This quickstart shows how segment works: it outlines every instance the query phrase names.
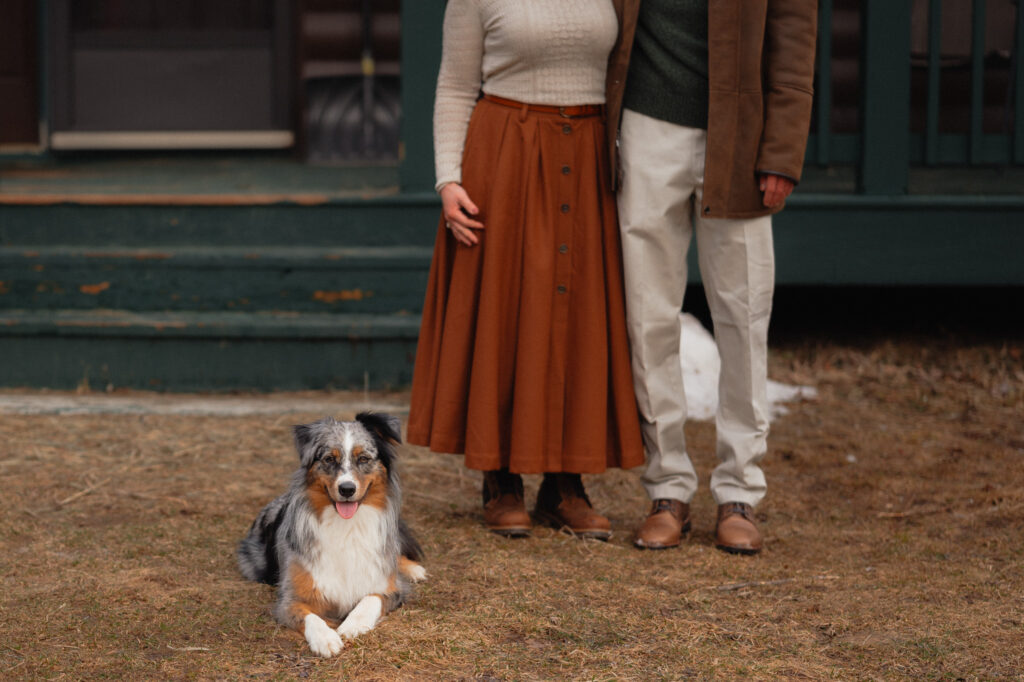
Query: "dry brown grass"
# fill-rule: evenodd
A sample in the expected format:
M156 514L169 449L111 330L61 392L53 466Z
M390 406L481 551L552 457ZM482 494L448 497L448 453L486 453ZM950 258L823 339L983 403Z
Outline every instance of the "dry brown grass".
M770 491L758 512L768 547L754 559L725 555L712 548L713 504L703 489L695 502L695 531L679 550L643 553L629 546L631 531L647 507L634 473L616 471L587 480L591 497L614 520L613 542L582 542L546 529L523 541L490 536L478 524L478 475L462 469L459 459L403 448L407 515L425 546L430 577L413 600L331 660L316 659L298 636L277 626L268 614L273 590L243 581L235 570L233 548L261 505L278 493L294 463L287 426L318 414L236 418L157 416L0 416L0 577L0 678L7 679L549 679L1021 679L1024 666L1024 429L1024 366L1019 345L950 343L933 349L914 343L878 342L859 347L803 344L775 349L773 378L818 385L820 400L796 405L773 429L766 467ZM713 427L697 423L690 428L691 448L705 482L712 465ZM528 500L539 481L529 479Z

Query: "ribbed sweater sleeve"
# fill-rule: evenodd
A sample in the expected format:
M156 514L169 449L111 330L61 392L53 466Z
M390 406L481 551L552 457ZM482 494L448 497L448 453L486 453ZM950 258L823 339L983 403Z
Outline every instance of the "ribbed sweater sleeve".
M461 183L461 162L469 121L481 88L484 33L478 0L448 0L443 27L443 50L436 92L433 124L435 149L436 189L450 182Z

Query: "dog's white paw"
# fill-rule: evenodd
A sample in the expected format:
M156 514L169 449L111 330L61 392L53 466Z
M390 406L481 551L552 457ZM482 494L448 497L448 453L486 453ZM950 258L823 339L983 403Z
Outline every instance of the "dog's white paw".
M407 577L414 582L421 582L427 578L427 573L424 567L419 564L411 563L406 570Z
M370 630L375 626L382 614L383 608L382 600L376 596L371 595L364 598L356 605L337 629L337 634L348 639L354 638Z
M340 653L345 645L338 633L331 629L320 617L309 613L305 618L304 625L305 637L312 651L321 657L329 658Z

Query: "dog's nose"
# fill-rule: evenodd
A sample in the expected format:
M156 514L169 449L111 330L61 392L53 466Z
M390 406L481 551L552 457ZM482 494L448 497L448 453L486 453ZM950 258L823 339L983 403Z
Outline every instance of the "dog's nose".
M354 483L346 482L339 485L338 488L339 494L343 497L348 498L354 495L358 487Z

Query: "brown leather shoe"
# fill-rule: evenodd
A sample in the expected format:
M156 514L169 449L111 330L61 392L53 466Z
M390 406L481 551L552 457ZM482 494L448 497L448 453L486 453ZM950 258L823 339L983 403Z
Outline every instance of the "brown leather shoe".
M716 547L721 550L735 554L754 555L762 550L762 538L753 521L753 510L751 506L745 503L733 502L718 506L718 519L716 529Z
M512 474L504 470L484 471L483 494L484 522L488 530L497 534L509 537L523 537L531 534L531 521L525 507L522 478L517 474Z
M611 535L611 526L609 520L594 510L586 494L579 474L558 473L545 475L539 490L534 515L537 520L559 529L570 531L577 536L602 540L608 540Z
M671 499L658 499L653 502L651 511L637 532L634 544L637 548L655 550L676 547L680 544L682 535L689 532L691 528L689 505L680 501Z

